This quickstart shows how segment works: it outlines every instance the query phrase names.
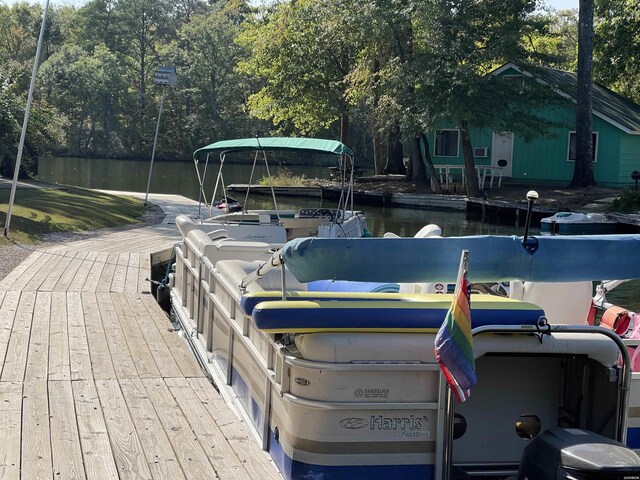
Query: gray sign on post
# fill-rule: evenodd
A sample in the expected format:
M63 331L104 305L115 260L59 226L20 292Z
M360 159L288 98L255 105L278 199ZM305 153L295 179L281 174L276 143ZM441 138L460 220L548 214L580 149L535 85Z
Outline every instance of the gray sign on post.
M165 67L159 67L154 74L153 80L154 84L174 88L177 86L177 76L175 67L163 66ZM158 133L166 90L167 89L163 89L156 126L150 165L144 202L145 207L147 204L148 198L155 154Z

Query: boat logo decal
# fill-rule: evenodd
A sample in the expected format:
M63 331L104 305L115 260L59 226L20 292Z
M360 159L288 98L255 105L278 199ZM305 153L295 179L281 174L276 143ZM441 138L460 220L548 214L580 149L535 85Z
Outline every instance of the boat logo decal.
M369 422L371 430L381 430L385 431L394 430L408 430L413 431L422 429L422 421L426 419L424 416L420 417L413 415L406 417L386 417L382 415L372 415Z
M360 429L364 428L368 426L368 421L362 418L356 417L351 417L349 418L344 418L338 422L341 427L347 429Z
M360 399L362 398L367 399L389 399L389 388L356 388L354 391L354 397Z

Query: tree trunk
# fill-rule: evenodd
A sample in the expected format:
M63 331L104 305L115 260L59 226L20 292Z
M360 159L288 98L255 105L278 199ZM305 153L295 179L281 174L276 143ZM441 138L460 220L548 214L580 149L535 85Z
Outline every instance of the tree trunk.
M596 184L593 169L592 118L592 61L594 28L593 26L594 0L579 0L579 33L577 87L576 124L576 156L572 181L569 186L573 188L578 188L592 186Z
M390 129L388 141L388 152L386 164L384 169L384 173L389 174L405 174L406 169L405 169L403 161L403 149L400 137L400 129L399 125L395 124Z
M424 144L425 157L431 180L431 187L435 193L442 194L443 192L439 177L439 176L436 172L431 155L430 154L430 149L428 137L422 132L421 137Z
M349 117L347 112L342 114L340 121L340 140L343 144L348 146L349 140Z
M410 167L407 173L407 179L418 184L427 184L426 170L423 158L421 142L420 143L421 138L420 134L415 134L411 140L409 163Z
M382 146L382 137L378 123L374 114L371 121L372 125L373 153L374 158L375 174L379 175L384 173L385 166L383 157ZM373 65L373 74L374 84L373 107L372 111L375 112L378 110L379 100L378 86L380 81L379 77L380 63L379 59L375 57Z
M475 164L467 120L461 119L460 123L461 129L461 135L464 163L464 173L466 181L466 192L468 197L477 198L482 197L479 185L476 173Z
M380 133L376 130L372 134L373 140L373 151L375 171L375 175L379 175L383 173L385 165L382 153L382 141Z

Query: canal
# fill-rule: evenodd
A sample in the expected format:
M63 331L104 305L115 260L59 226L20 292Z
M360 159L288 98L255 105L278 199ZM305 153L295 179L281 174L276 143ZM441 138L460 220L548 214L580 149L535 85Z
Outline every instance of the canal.
M355 206L366 213L367 223L373 236L380 236L387 232L392 232L402 236L412 236L425 225L432 223L441 226L444 236L472 235L476 234L491 235L521 235L524 227L515 225L512 217L502 223L484 221L465 212L450 210L437 210L364 206ZM123 160L49 157L39 160L38 179L43 181L99 189L145 192L150 160ZM181 161L177 162L159 161L154 164L150 191L154 193L178 194L198 200L198 183L195 168L192 161ZM640 281L633 281L619 287L608 295L608 301L640 311ZM328 178L328 169L324 167L270 165L272 175L283 168L294 175L309 178ZM238 165L226 164L224 171L225 186L235 183L249 183L251 165L242 164ZM279 208L288 209L332 207L334 202L322 204L318 198L278 198ZM272 208L269 197L255 195L250 198L248 208ZM217 166L210 166L207 175L207 195L211 195L217 173ZM266 175L265 167L259 167L254 174L254 182ZM537 233L534 228L531 233Z

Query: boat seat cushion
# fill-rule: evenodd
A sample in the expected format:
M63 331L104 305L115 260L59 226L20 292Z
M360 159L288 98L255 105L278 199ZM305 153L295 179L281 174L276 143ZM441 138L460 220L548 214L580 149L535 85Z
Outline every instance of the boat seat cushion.
M266 301L256 304L252 312L253 320L258 328L268 333L297 333L321 331L435 332L440 328L452 303L453 294L429 294L419 295L383 293L379 294L355 293L349 294L314 292L310 294L290 297L286 300L278 300L265 296ZM471 318L473 327L488 325L535 325L544 312L541 308L533 304L485 294L473 294L471 298ZM254 302L259 299L259 295L252 298Z
M304 360L341 363L360 361L416 361L430 363L435 363L434 346L435 334L391 333L361 333L324 332L295 335L295 345ZM476 359L488 354L529 355L561 355L569 351L573 355L585 355L607 367L617 364L619 351L615 343L603 335L583 333L565 333L559 332L549 336L545 336L542 343L533 335L507 335L485 334L474 337L474 352Z

